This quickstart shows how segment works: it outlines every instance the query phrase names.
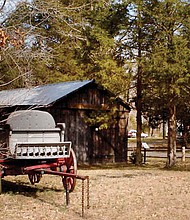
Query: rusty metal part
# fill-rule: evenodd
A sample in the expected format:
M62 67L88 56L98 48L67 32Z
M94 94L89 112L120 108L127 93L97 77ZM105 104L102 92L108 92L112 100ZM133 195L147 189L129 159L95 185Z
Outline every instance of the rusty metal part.
M90 197L89 199L90 195L89 192L90 194L89 187L89 176L87 176L87 209L91 208L90 207L90 201L89 203Z
M87 205L87 209L91 208L90 207L89 202L89 176L85 176L87 177L84 179L82 179L82 203L81 201L82 209L82 217L84 217L85 203L85 182L83 181L87 180L86 189L86 193L87 203L86 201Z
M84 217L84 180L82 180L82 217Z

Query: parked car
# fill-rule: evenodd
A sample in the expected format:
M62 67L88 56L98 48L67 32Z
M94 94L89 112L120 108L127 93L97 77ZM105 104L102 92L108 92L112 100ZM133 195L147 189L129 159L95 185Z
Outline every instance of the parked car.
M129 138L137 137L136 136L137 131L135 130L129 130L128 135Z
M148 134L147 133L143 133L142 131L141 136L141 137L146 138L148 137Z
M137 133L137 130L131 129L133 130L129 130L128 135L129 138L135 138ZM148 136L149 135L143 132L141 134L142 139L143 138L147 138Z

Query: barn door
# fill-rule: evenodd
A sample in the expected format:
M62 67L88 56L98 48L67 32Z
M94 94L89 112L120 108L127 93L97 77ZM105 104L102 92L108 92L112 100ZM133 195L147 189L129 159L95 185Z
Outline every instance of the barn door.
M114 154L116 144L115 141L116 141L115 134L115 129L108 129L100 130L96 128L92 128L92 149L91 147L92 152L91 153L93 158L93 162L97 163L100 162L100 163L107 162L114 162Z

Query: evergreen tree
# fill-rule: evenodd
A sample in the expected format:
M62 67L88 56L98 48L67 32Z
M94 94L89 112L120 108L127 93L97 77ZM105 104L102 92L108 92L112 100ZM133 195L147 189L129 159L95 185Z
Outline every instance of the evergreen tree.
M174 165L176 160L176 106L182 96L182 91L189 81L189 45L188 35L189 15L189 5L186 1L174 0L166 0L162 1L154 0L139 0L129 1L119 1L118 6L115 5L115 17L116 23L114 23L118 34L117 42L118 42L120 54L121 54L131 63L134 79L136 82L137 95L136 99L137 115L137 164L140 164L141 160L141 148L142 112L153 116L157 114L160 119L160 114L163 115L165 120L168 115L168 123L169 127L168 134L168 158L167 165L170 166Z
M111 21L115 24L118 36L117 37L118 49L120 56L126 59L129 67L130 66L132 74L133 75L136 87L136 95L135 100L137 112L137 151L136 153L137 157L136 164L138 165L142 163L141 153L141 149L142 141L141 143L142 121L142 92L143 88L142 81L144 77L144 73L145 69L143 65L143 61L145 58L151 47L152 42L154 33L151 23L152 23L152 19L148 11L151 10L156 3L150 1L140 0L126 1L121 1L117 4L115 4L114 10L116 10L115 15ZM116 23L113 22L116 21Z
M189 11L188 10L189 3L177 0L164 0L166 1L159 2L152 13L153 23L157 30L151 52L147 58L144 64L146 68L148 88L152 95L145 94L152 100L151 104L157 109L156 101L163 109L167 109L168 115L168 155L167 166L170 167L176 164L176 120L176 107L186 96L184 98L184 87L189 81L189 71L188 67L189 57L189 43L186 37L184 36L183 31L187 23Z

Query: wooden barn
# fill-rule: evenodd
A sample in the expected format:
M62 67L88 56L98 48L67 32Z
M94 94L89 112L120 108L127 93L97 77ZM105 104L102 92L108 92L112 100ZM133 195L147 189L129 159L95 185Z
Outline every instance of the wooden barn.
M11 112L23 109L38 109L46 111L52 114L56 122L65 123L66 127L65 140L72 140L72 146L76 153L78 162L83 163L121 162L126 161L127 159L127 132L128 116L130 109L129 105L119 98L115 98L113 94L99 85L93 80L87 80L85 81L78 81L64 82L34 87L29 89L25 88L21 89L7 90L0 91L0 119L2 124Z

